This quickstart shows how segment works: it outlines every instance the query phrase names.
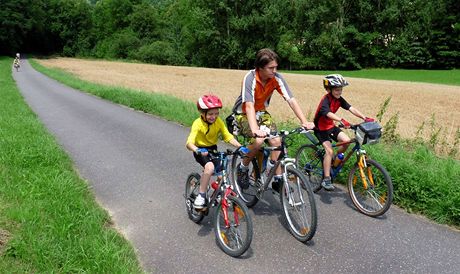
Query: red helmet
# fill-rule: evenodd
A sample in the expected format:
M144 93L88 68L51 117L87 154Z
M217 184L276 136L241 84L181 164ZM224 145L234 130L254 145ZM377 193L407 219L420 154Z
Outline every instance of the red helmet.
M213 95L204 95L200 97L197 102L197 107L199 111L205 111L216 108L222 108L222 102L217 96Z

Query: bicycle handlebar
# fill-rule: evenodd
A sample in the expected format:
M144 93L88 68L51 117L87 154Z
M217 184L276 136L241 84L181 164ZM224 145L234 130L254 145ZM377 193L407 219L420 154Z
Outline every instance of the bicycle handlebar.
M351 124L349 128L353 130L356 130L360 124ZM340 128L344 128L346 127L342 124L341 124L336 125Z
M243 146L241 146L235 150L227 149L226 151L210 150L208 152L209 157L211 157L211 159L215 159L220 158L220 156L221 155L225 156L236 155L243 156L248 153L242 151L242 148L247 148ZM218 156L215 155L220 155Z
M262 138L269 139L278 137L282 137L286 136L290 134L299 133L301 133L308 130L302 127L298 127L300 128L296 128L290 131L288 130L281 130L277 132L270 132L268 135L264 136L259 136L255 134L254 135L253 137L256 138Z

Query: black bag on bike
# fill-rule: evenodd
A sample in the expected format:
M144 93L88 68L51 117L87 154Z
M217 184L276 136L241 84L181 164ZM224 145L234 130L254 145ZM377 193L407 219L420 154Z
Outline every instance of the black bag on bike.
M378 142L380 138L382 133L381 132L382 129L379 123L375 122L369 122L365 123L361 123L356 131L356 138L360 144L374 144Z
M225 120L226 120L226 124L228 131L234 135L237 135L238 133L238 131L236 119L235 117L236 113L232 112Z

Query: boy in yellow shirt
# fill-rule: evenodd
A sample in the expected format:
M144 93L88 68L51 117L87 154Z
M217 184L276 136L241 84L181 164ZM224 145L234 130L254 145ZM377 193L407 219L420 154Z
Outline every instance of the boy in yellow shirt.
M222 106L221 100L216 95L204 95L199 98L197 102L197 107L201 115L193 122L189 136L188 135L186 146L188 150L192 151L195 159L200 165L204 167L203 173L200 180L200 186L199 195L195 198L194 207L201 210L204 206L206 201L206 192L209 181L215 170L220 171L219 161L213 161L209 154L217 150L218 135L220 134L225 142L229 143L238 148L244 153L247 153L247 148L240 148L242 146L227 129L223 121L219 116L219 111Z

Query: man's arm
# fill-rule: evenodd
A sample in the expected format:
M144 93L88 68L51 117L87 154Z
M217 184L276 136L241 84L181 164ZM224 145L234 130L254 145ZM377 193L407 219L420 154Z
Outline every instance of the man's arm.
M295 98L290 98L292 99L288 100L288 104L300 121L302 126L303 127L307 129L313 129L314 127L314 123L312 122L308 122L299 105Z

